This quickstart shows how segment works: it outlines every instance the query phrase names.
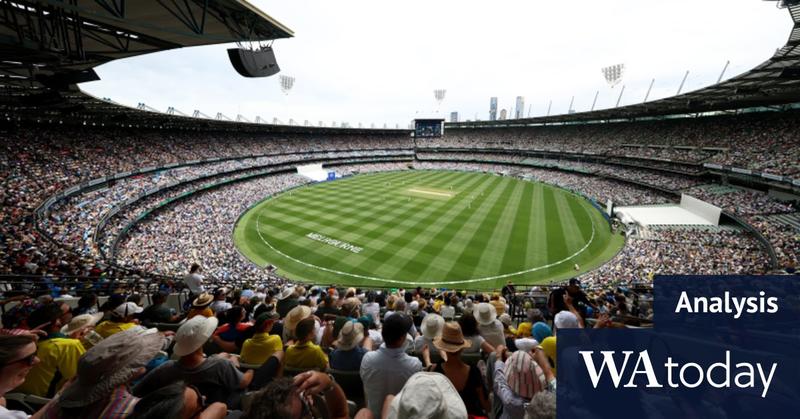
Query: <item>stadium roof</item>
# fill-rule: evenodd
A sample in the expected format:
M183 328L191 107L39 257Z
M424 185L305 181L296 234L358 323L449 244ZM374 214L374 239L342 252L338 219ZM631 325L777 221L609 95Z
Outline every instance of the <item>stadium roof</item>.
M111 60L174 48L241 41L269 40L294 36L290 30L245 1L238 0L72 0L68 3L57 0L0 0L0 109L8 119L48 120L54 122L141 126L184 129L232 129L259 132L319 132L319 128L309 127L248 123L217 119L196 118L128 107L83 93L76 84L97 77L91 68ZM800 102L800 5L789 5L788 10L794 25L786 45L777 51L773 57L751 70L721 83L681 95L641 104L588 112L513 120L446 123L447 128L509 127L548 123L563 123L630 119L780 105ZM385 130L345 129L349 134L360 131L375 133ZM408 130L386 130L386 132L408 132ZM325 128L325 132L345 130Z
M747 72L717 84L684 94L645 103L601 110L543 117L507 120L447 123L446 128L508 127L550 123L566 123L626 119L740 109L755 107L774 106L800 102L800 4L793 2L787 8L794 25L787 42L783 47L777 50L773 57Z
M73 0L68 2L59 0L1 0L0 5L0 83L31 89L46 87L61 89L73 84L97 78L91 68L112 60L175 48L242 41L260 41L291 37L292 31L247 2L239 0L174 0L170 1L150 0Z

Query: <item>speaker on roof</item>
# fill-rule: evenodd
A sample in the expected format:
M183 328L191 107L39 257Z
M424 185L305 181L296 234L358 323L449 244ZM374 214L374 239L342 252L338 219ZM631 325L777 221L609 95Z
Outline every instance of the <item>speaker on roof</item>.
M269 46L258 50L254 50L239 48L232 48L227 50L231 63L238 73L245 77L267 77L278 73L280 69L276 61L273 49Z

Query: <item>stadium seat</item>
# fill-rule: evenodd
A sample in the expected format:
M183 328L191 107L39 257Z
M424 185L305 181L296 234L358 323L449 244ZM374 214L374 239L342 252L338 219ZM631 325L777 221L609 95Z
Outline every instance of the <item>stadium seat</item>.
M211 340L210 340L204 344L203 348L203 352L208 356L224 352L221 347L215 343Z
M245 371L249 369L256 370L262 366L257 364L252 364L240 363L239 365L239 369L243 371Z
M27 413L32 414L39 410L43 406L47 404L51 399L38 396L32 394L18 393L6 393L4 396L7 402L13 402L12 404L16 405L25 410Z
M304 368L297 368L285 367L284 365L283 371L283 375L286 377L293 377L296 375L306 371L310 371L312 369Z
M477 365L478 362L482 359L483 359L482 353L479 352L475 353L462 354L462 359L466 364L471 365Z
M358 406L363 406L365 400L364 397L364 392L363 383L361 379L359 371L346 371L333 369L329 369L329 373L333 376L336 381L341 387L350 401L351 399Z

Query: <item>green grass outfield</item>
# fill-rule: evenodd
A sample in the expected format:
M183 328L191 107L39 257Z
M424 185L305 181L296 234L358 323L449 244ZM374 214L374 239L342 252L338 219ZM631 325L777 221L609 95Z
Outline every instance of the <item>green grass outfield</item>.
M482 290L500 288L508 279L517 284L534 284L563 279L597 268L616 254L625 240L619 235L613 235L601 213L582 197L549 185L489 174L451 171L402 171L361 175L331 182L319 183L280 194L256 205L243 215L234 231L234 241L242 253L260 266L270 263L276 266L279 274L298 281L357 286L408 287L419 286Z

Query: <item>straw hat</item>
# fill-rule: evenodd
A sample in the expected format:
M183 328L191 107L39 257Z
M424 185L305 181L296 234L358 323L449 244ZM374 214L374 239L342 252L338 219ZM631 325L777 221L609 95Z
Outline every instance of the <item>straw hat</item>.
M294 335L294 331L298 323L302 320L311 316L312 311L310 307L302 305L298 305L290 310L284 320L284 330L290 335Z
M441 336L435 338L433 342L434 346L441 351L453 353L471 347L473 342L465 341L460 325L456 322L447 322L443 327Z
M503 325L509 328L512 324L512 319L509 314L505 313L501 315L498 318Z
M212 335L216 329L218 324L218 319L214 317L207 318L202 316L196 316L184 323L178 330L175 336L175 345L173 349L174 354L181 357L192 353L205 344Z
M204 292L194 299L192 303L192 308L201 308L205 307L209 305L214 301L214 297L210 294Z
M286 287L280 292L278 296L278 300L284 300L290 297L295 292L295 288L293 287Z
M495 320L497 316L495 307L488 303L479 303L476 308L476 316L475 314L476 319L480 325L487 325L492 324Z
M418 372L411 376L401 390L390 403L387 419L425 419L429 418L446 419L462 419L468 417L467 410L460 396L448 378L442 374L430 372Z
M362 323L348 321L341 329L339 333L339 337L337 341L337 348L346 351L351 350L359 345L364 338L364 329Z
M161 349L165 338L155 329L133 328L125 331L113 334L88 350L78 361L76 380L62 392L57 404L63 408L73 408L87 406L109 396L115 388L130 381Z
M440 315L436 314L429 314L424 317L421 327L421 330L424 337L432 340L441 334L445 322L444 318Z
M74 332L78 331L84 328L96 325L103 317L105 315L101 312L94 314L85 314L74 317L69 323L61 328L60 332L65 335L69 335Z

